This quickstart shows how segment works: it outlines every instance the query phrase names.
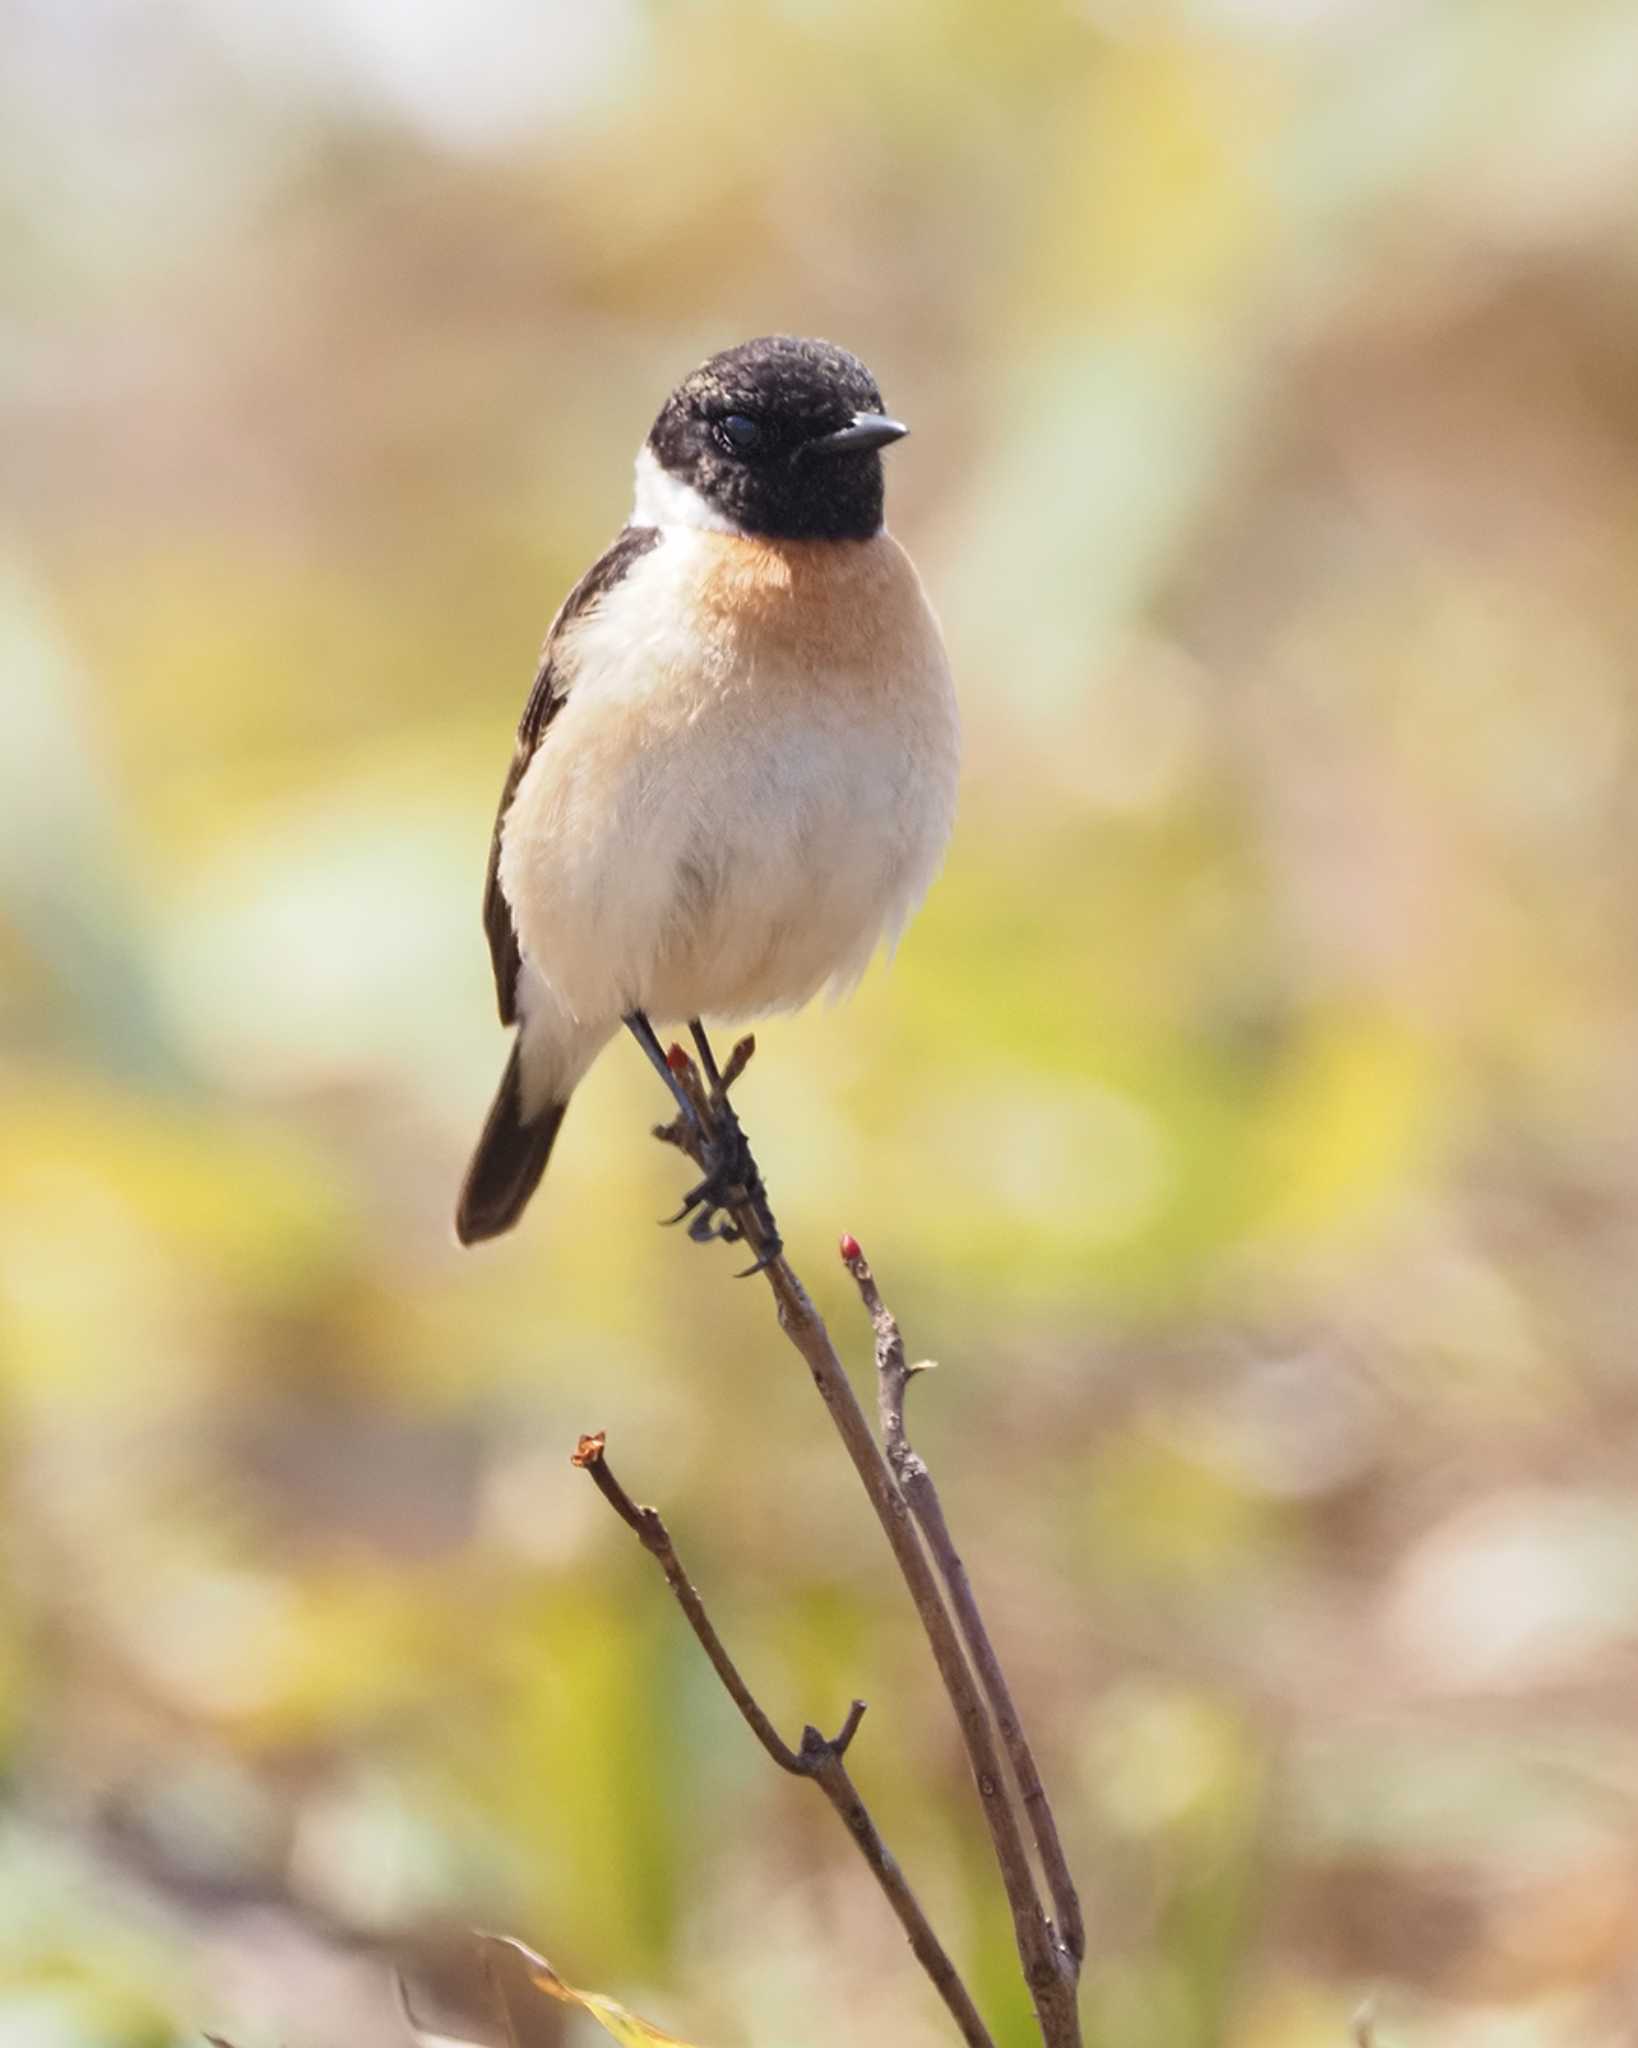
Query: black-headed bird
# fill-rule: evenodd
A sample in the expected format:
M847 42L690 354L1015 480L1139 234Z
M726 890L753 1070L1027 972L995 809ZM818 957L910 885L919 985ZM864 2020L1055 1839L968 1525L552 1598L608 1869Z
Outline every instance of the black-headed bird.
M689 1022L715 1078L700 1020L761 1017L855 983L880 943L895 941L935 876L952 827L960 749L956 702L941 633L910 559L883 527L883 450L908 430L886 414L874 379L857 357L824 341L770 335L713 356L671 392L639 453L632 520L573 589L550 627L493 828L484 909L502 1023L516 1027L510 1057L458 1200L456 1234L468 1244L509 1230L539 1183L574 1087L624 1023L688 1111L652 1024Z

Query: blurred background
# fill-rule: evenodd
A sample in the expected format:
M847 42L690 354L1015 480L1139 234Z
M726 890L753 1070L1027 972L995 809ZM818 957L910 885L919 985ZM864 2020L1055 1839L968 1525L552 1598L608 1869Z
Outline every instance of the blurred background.
M1638 24L1623 0L896 0L416 0L7 0L0 71L0 1389L8 1562L0 1615L0 2036L14 2048L158 2048L215 2027L243 2048L371 2048L401 2039L383 1959L408 1959L427 2010L470 2032L461 1929L490 1924L711 2048L945 2042L945 2022L824 1802L769 1769L717 1690L650 1564L566 1460L580 1430L603 1427L625 1484L661 1506L731 1645L786 1731L873 1703L850 1762L1008 2048L1033 2038L949 1713L838 1447L736 1254L655 1230L687 1174L644 1135L665 1104L636 1054L613 1048L576 1102L544 1193L513 1240L461 1254L448 1217L503 1051L477 912L491 816L540 637L567 585L625 517L633 452L667 387L707 351L772 328L830 335L864 355L916 435L889 459L891 513L948 624L970 740L951 862L900 954L849 1006L771 1024L740 1095L793 1256L864 1376L868 1334L833 1247L857 1231L932 1379L914 1417L1028 1710L1089 1908L1088 2037L1102 2048L1334 2048L1372 1990L1381 2043L1596 2048L1638 2039Z

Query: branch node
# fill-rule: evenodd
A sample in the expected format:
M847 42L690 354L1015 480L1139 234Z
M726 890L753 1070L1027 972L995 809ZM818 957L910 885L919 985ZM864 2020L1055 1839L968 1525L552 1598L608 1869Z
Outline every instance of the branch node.
M606 1500L649 1549L656 1550L656 1531L659 1545L663 1547L668 1541L664 1527L653 1510L639 1508L614 1476L605 1458L606 1431L582 1434L571 1458L571 1464L587 1471Z
M995 2048L994 2041L847 1773L843 1758L866 1712L866 1702L855 1698L836 1737L828 1739L814 1725L805 1727L797 1750L787 1745L749 1689L729 1655L685 1571L657 1510L636 1507L610 1472L603 1457L604 1435L583 1436L574 1457L661 1565L670 1588L726 1692L768 1755L783 1771L813 1780L842 1820L892 1908L918 1960L955 2021L967 2048Z
M1061 1934L1043 1912L1031 1873L1020 1869L1010 1888L1020 1955L1031 1983L1041 1988L1062 1981L1068 1988L1067 2006L1044 2025L1050 2041L1074 2036L1073 1988L1085 1950L1085 1928L1079 1901L1039 1771L963 1563L952 1538L931 1472L905 1434L905 1394L911 1377L934 1366L930 1359L907 1365L900 1325L884 1300L863 1254L846 1260L871 1323L875 1344L881 1442L899 1497L931 1555L1011 1769L1021 1811L1031 1830ZM1009 1855L1017 1836L1008 1793L999 1776L974 1755L975 1774L986 1810L1005 1811Z
M740 1077L756 1052L757 1044L754 1034L745 1034L733 1047L721 1076L721 1090L725 1095Z
M877 1442L828 1332L797 1277L783 1260L760 1178L700 1029L695 1029L711 1091L692 1061L676 1047L666 1058L678 1095L691 1112L655 1134L693 1156L709 1176L698 1197L723 1196L733 1227L695 1229L694 1235L744 1236L766 1273L780 1326L804 1361L868 1496L923 1628L961 1733L1010 1909L1015 1945L1036 2002L1043 2048L1081 2048L1075 1997L1076 1964L1084 1948L1079 1909L1040 1782L925 1466L906 1442L903 1409L907 1380L932 1362L907 1365L902 1337L855 1236L845 1233L837 1245L872 1323L882 1428ZM773 1762L791 1774L812 1777L848 1827L969 2048L995 2048L990 2035L850 1781L843 1758L866 1709L855 1700L834 1740L809 1726L794 1750L778 1734L729 1659L655 1512L632 1504L598 1457L584 1467L657 1560L725 1689ZM1044 1908L1024 1836L1030 1826L1064 1935L1062 1948ZM726 1072L737 1075L753 1047L749 1040L735 1047ZM730 1147L737 1173L721 1190L721 1152ZM1020 1813L1003 1774L1003 1753L1015 1769Z
M867 1702L856 1698L851 1704L848 1714L839 1732L831 1741L829 1746L833 1754L839 1758L844 1755L851 1744L867 1709Z

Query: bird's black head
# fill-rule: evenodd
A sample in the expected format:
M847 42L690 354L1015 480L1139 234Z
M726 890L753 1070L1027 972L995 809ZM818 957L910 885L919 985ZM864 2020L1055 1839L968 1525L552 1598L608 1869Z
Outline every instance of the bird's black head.
M908 430L885 416L875 380L857 357L825 341L769 335L713 356L675 389L654 423L644 453L661 471L654 494L664 494L666 480L695 493L712 519L742 532L787 539L866 539L881 529L883 509L882 448Z

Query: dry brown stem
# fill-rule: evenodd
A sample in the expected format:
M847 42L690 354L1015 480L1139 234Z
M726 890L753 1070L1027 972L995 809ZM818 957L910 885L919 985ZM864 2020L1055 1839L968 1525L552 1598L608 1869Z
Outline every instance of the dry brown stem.
M837 1735L828 1739L812 1724L804 1728L799 1749L788 1746L751 1692L725 1648L679 1558L663 1519L654 1508L635 1504L607 1465L603 1432L582 1437L572 1460L588 1472L605 1498L660 1565L678 1603L724 1687L762 1747L781 1769L816 1783L837 1812L899 1920L912 1949L971 2048L994 2048L994 2043L957 1972L876 1827L845 1766L844 1758L866 1710L864 1701L855 1698Z
M933 1557L1004 1746L1057 1915L1056 1931L1062 1947L1077 1965L1085 1958L1085 1931L1079 1900L1063 1851L1055 1819L1007 1681L978 1605L964 1564L954 1544L931 1472L907 1439L904 1415L907 1386L920 1367L908 1364L898 1322L883 1301L870 1266L854 1240L844 1246L844 1258L875 1330L881 1430L888 1462Z
M877 1516L928 1641L963 1740L1010 1910L1016 1947L1046 2048L1081 2048L1076 1992L1084 1939L1078 1903L1059 1847L1057 1830L1003 1676L940 1513L930 1525L942 1532L943 1552L929 1535L949 1592L948 1602L923 1542L926 1526L874 1436L824 1323L774 1238L760 1175L750 1161L754 1192L728 1204L728 1213L773 1293L781 1329L802 1358ZM754 1040L736 1045L719 1083L709 1088L692 1059L674 1045L667 1059L696 1114L655 1132L706 1166L703 1134L725 1128L731 1116L725 1093L754 1051ZM1019 1814L1020 1803L1037 1845L1059 1925L1045 1911ZM998 1731L1017 1779L1016 1799L1002 1761ZM897 1431L902 1444L902 1384L898 1390Z

